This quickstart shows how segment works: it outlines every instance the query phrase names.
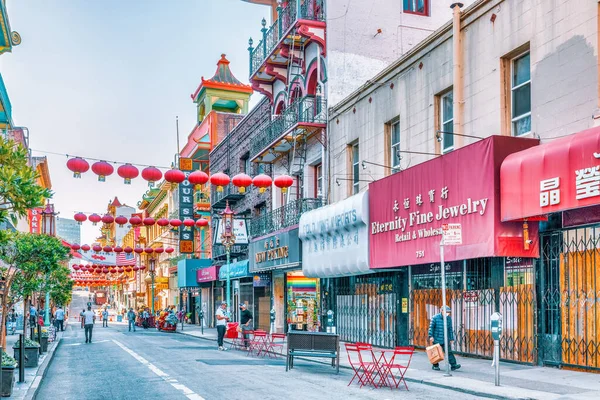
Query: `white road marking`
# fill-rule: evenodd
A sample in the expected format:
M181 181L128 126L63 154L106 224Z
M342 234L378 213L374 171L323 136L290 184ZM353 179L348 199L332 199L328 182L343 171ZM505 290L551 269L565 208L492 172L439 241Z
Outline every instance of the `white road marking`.
M176 379L172 378L167 374L141 356L118 341L111 340L116 344L142 364L145 365L153 372L176 389L182 392L188 399L193 400L205 400L203 397L194 392L186 386L179 383Z
M65 346L78 346L86 344L84 343L72 343L68 344L63 345ZM111 340L101 340L99 341L93 341L92 343L96 344L99 343L109 342Z

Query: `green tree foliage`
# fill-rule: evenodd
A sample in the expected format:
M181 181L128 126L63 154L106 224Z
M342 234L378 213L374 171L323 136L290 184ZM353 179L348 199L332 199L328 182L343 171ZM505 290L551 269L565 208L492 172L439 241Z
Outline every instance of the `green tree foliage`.
M6 222L10 220L15 224L17 217L23 217L29 209L42 206L47 198L51 198L51 192L47 189L42 187L37 184L38 175L35 170L28 165L28 155L27 150L20 145L17 146L13 141L0 136L0 223ZM0 230L0 245L8 240L6 231Z
M64 298L64 287L71 285L68 275L68 269L64 264L70 257L70 249L62 244L60 239L45 235L12 232L7 242L0 245L0 270L5 280L5 290L2 301L2 314L7 315L8 308L18 301L23 300L27 311L28 300L34 292L44 290L53 290ZM4 327L0 327L0 342L4 347ZM24 325L28 320L24 318ZM1 322L5 323L5 319Z
M54 304L64 306L70 303L72 296L73 281L69 278L70 270L68 267L62 265L49 274L48 278L45 282L43 289L45 291L49 291L50 297Z

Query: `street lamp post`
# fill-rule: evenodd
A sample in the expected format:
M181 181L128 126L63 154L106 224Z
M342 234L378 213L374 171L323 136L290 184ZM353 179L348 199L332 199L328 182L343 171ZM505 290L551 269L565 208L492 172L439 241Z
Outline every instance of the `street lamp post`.
M151 302L151 306L152 314L154 317L155 310L155 306L154 308L155 302L155 259L151 258L153 259L150 259L150 264L149 269L151 277L151 295L152 297Z
M234 212L231 210L227 200L225 210L219 214L223 217L222 218L223 228L221 236L221 242L225 248L226 252L227 259L226 292L226 300L228 307L231 307L231 292L230 269L230 258L231 248L234 246L236 239L233 228L233 220Z
M42 212L42 232L47 235L51 236L55 236L55 219L54 206L48 202L47 203L46 208ZM45 293L45 305L44 310L45 314L44 321L44 326L50 326L49 305L49 290L50 289L46 288Z

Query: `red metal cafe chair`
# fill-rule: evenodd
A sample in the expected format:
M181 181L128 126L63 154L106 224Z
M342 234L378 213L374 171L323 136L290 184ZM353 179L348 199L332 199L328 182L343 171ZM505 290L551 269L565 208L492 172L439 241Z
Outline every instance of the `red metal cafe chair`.
M410 365L414 351L414 347L408 346L395 347L392 358L389 361L382 364L380 369L381 371L380 385L385 378L386 384L389 377L393 381L396 388L397 388L401 382L404 383L406 389L409 390L405 379L405 374ZM393 370L397 371L398 378L397 380Z
M233 349L240 350L245 348L244 343L243 333L239 331L237 337L233 338L229 349ZM252 331L246 331L247 336L248 335L252 335Z
M270 335L270 340L268 344L268 349L270 354L277 355L284 355L284 348L286 345L286 334L280 333L274 333Z
M373 351L372 345L367 343L357 342L358 352L360 363L364 371L364 376L363 381L361 387L368 384L372 384L377 389L377 385L375 382L375 377L380 373L379 368L378 361Z
M362 365L360 359L358 345L350 343L345 343L345 346L349 363L354 373L350 381L347 386L350 386L354 380L354 379L358 379L361 389L363 385L364 387L363 378L365 372Z
M255 352L257 356L260 356L262 352L266 353L265 348L267 344L267 332L260 330L254 330L252 340L249 341L248 355L249 355Z

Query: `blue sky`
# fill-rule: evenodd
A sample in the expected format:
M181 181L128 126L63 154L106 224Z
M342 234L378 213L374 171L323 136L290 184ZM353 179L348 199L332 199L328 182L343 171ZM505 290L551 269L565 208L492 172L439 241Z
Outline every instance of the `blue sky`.
M0 67L13 107L13 118L16 125L29 127L31 149L135 163L169 166L176 150L175 116L179 116L180 135L182 146L196 121L196 108L190 97L199 84L201 76L211 78L221 53L227 54L233 73L243 82L248 82L248 39L251 35L257 44L260 38L261 18L271 15L267 7L245 3L239 0L102 0L60 0L28 1L6 0L11 28L21 34L22 44L14 48L13 53L0 56ZM48 155L56 207L63 217L71 218L76 211L103 213L109 200L116 195L123 202L135 206L148 186L140 179L129 187L115 174L100 184L90 170L82 179L74 179L65 165L67 157ZM91 243L99 231L86 222L82 230L82 243ZM254 105L260 98L256 93L251 101Z

